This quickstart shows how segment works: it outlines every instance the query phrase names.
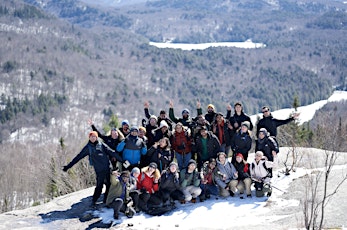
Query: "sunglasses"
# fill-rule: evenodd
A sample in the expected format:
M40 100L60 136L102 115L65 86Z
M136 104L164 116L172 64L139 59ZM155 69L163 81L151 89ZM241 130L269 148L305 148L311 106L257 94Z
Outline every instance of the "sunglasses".
M268 110L264 110L266 111L262 111L262 113L265 113L270 111Z

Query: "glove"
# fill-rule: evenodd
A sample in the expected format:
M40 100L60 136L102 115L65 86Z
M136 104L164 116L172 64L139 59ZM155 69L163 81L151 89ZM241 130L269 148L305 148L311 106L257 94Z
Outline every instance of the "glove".
M63 166L63 169L61 169L65 172L67 172L69 168L68 166Z
M142 193L147 193L147 190L145 188L141 188L140 191Z
M143 140L140 138L136 141L135 145L136 143L136 147L137 146L142 148L144 144Z
M124 168L128 168L130 165L130 163L127 159L123 164Z
M176 172L174 175L174 180L177 181L179 180L179 174Z

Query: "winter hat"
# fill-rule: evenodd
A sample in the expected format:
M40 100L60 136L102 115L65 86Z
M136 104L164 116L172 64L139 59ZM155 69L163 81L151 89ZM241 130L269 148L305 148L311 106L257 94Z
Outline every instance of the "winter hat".
M250 122L246 121L245 121L243 122L242 122L241 126L244 126L248 128L249 130L250 126Z
M241 153L237 153L236 156L237 157L241 157L243 160L243 155Z
M259 131L259 133L263 133L266 137L267 135L267 130L265 128L261 128Z
M128 177L129 179L130 175L130 174L128 170L121 172L121 175L119 176L124 177Z
M163 119L160 123L159 129L160 128L165 127L169 128L169 127L166 121L164 120Z
M257 151L255 154L255 156L259 155L261 157L265 156L264 155L262 151Z
M131 172L131 174L138 173L140 173L140 169L138 167L134 167Z
M207 107L207 109L212 108L214 112L215 110L215 106L213 104L209 104Z
M136 126L132 126L130 130L130 132L137 131L135 132L139 132L139 128Z
M190 114L190 111L186 108L182 110L182 116L185 112L186 113Z
M151 162L149 165L149 167L156 169L157 169L157 164L155 162Z
M129 121L127 120L123 120L121 124L123 126L124 125L128 125L129 127Z
M220 112L219 111L216 115L216 117L219 116L224 117L222 113Z
M145 134L146 132L146 128L142 126L141 127L140 125L139 130L142 130Z
M206 126L201 126L200 128L200 132L202 130L208 130Z
M115 131L119 130L115 127L111 129L111 131Z
M188 163L188 167L190 164L194 164L196 167L196 161L194 159L190 159Z
M157 121L157 116L153 115L151 115L149 119L149 120L154 119Z
M217 156L218 160L220 155L224 155L226 158L226 154L223 152L219 152L218 154L217 152Z
M92 131L90 132L89 133L89 137L93 135L96 135L94 136L98 137L98 133L96 131Z
M176 168L177 169L178 168L178 164L177 163L173 161L173 163L172 161L169 165L170 168L173 164Z

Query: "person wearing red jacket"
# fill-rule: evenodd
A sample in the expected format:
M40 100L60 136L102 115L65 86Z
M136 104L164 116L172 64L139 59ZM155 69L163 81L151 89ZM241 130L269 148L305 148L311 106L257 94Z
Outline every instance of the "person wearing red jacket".
M148 209L147 204L153 194L159 190L159 184L160 172L157 168L157 164L153 162L152 162L146 167L142 168L140 175L138 176L137 189L140 190L139 200L139 204L138 205L139 209L143 211L147 211Z
M181 170L187 167L188 165L189 160L191 160L192 154L191 155L192 145L190 131L190 129L183 127L182 123L178 122L175 127L175 129L171 137L171 142L173 150L174 150L176 159L178 164L179 170Z

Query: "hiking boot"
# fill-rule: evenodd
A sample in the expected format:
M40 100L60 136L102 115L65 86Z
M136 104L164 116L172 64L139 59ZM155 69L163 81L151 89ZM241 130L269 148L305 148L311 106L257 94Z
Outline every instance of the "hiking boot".
M180 202L181 204L185 204L187 202L185 200L181 200Z
M196 198L192 198L191 201L191 203L196 203Z
M233 197L235 196L233 195L235 195L233 191L229 190L230 196Z
M119 219L119 214L118 213L114 213L113 216L114 219L117 220Z
M272 195L272 191L271 190L267 193L267 197L270 197Z
M91 204L91 207L92 209L96 209L97 207L96 202L93 201Z
M209 194L207 194L205 195L206 199L208 199L212 196Z
M249 194L248 193L247 198L252 198L252 196L253 195Z
M132 218L134 216L136 212L133 208L134 207L128 207L125 213L125 214L128 218Z
M240 196L240 199L244 199L244 197L242 196Z

